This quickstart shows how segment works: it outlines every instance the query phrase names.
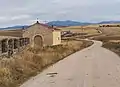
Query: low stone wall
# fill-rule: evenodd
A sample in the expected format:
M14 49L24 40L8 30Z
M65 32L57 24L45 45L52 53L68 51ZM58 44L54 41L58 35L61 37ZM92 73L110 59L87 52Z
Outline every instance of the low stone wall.
M2 57L8 57L8 58L12 56L14 54L18 52L21 52L19 51L25 47L30 43L29 38L6 38L1 40L0 41L0 57L4 58Z

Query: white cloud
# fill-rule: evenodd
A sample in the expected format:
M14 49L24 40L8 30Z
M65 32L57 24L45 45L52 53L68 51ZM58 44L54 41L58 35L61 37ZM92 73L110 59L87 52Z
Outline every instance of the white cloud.
M3 26L13 25L20 24L29 24L33 22L38 18L43 21L48 20L74 20L81 21L96 22L104 20L120 20L120 10L119 12L120 4L120 0L1 0L0 7L0 27Z
M20 16L15 16L11 17L11 20L24 20L30 18L30 15L18 15Z
M2 21L7 20L7 18L5 17L0 17L1 22Z

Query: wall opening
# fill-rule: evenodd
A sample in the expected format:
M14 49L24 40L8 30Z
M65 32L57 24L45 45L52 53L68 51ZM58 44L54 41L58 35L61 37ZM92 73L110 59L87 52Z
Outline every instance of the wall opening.
M13 42L15 40L11 39L9 40L8 41L8 57L12 56L13 52L14 45Z
M24 42L23 38L20 38L19 41L19 45L20 47L24 46L24 44L23 46Z
M13 49L13 40L11 38L8 42L8 47L11 49Z
M1 41L2 49L2 53L3 53L7 52L7 39L5 39Z
M16 39L14 39L14 49L17 49L18 47L18 40Z
M34 47L42 48L43 46L43 40L41 36L40 35L36 35L34 38Z

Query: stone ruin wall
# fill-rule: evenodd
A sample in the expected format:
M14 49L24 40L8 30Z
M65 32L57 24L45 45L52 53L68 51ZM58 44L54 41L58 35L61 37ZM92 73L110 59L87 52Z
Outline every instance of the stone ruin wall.
M6 57L9 58L14 54L19 52L21 52L19 51L25 47L30 43L29 38L3 38L5 39L1 39L0 42L0 58Z

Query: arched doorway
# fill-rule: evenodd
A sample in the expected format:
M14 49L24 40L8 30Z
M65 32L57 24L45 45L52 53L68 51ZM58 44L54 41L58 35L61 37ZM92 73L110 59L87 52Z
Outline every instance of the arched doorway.
M36 35L34 38L34 47L38 47L39 48L43 47L43 40L41 36L40 35Z

